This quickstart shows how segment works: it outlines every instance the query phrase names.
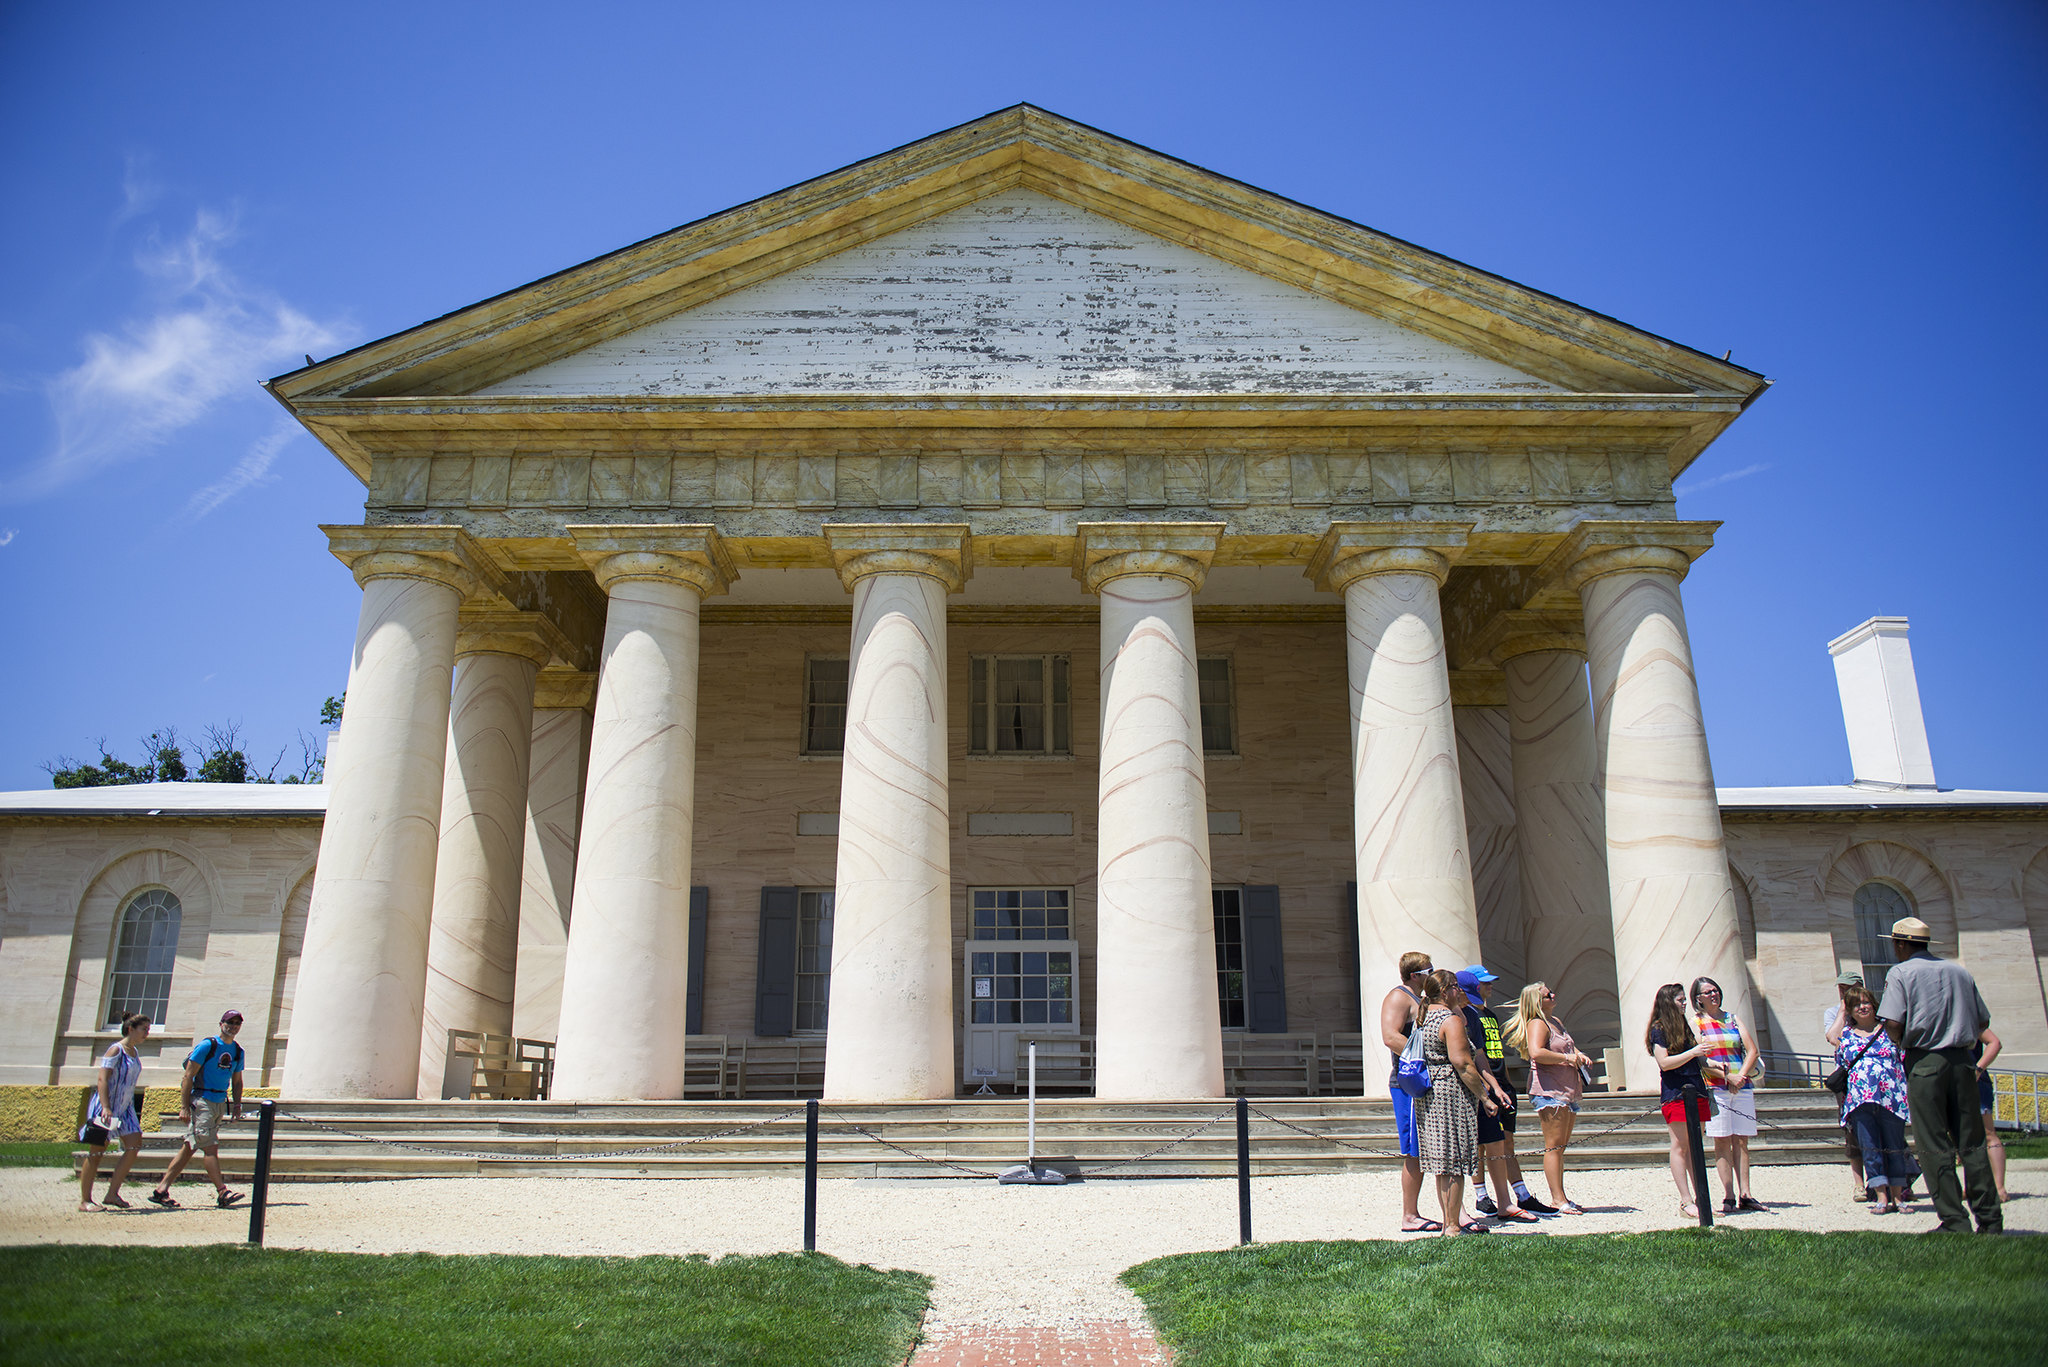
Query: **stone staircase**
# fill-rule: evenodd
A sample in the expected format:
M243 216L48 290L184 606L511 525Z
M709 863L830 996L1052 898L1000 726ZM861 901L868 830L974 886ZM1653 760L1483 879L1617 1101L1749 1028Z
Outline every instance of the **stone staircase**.
M721 1177L798 1174L805 1154L802 1101L611 1102L280 1101L271 1176L284 1182L442 1176ZM827 1177L962 1177L991 1173L1024 1159L1027 1103L1008 1097L900 1104L825 1104L821 1115L820 1172ZM1235 1173L1234 1102L1117 1103L1063 1098L1038 1103L1038 1152L1042 1157L1071 1158L1088 1178L1221 1176ZM1386 1168L1398 1163L1391 1103L1385 1098L1326 1097L1252 1100L1251 1146L1254 1175L1266 1176ZM1570 1149L1573 1167L1656 1166L1666 1162L1668 1135L1648 1096L1589 1094ZM1753 1161L1762 1164L1831 1161L1842 1154L1834 1102L1825 1092L1800 1089L1760 1093L1761 1134L1752 1143ZM253 1105L242 1122L222 1125L221 1159L229 1181L247 1181L253 1166L256 1130ZM137 1175L159 1173L178 1141L169 1133L146 1136ZM1527 1171L1540 1163L1541 1135L1525 1104L1517 1150Z

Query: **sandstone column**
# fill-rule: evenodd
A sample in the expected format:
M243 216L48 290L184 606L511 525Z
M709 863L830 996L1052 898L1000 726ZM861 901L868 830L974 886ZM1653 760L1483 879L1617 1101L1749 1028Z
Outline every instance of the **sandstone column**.
M734 573L715 528L709 526L569 527L608 598L560 1009L553 1097L565 1100L680 1099L684 1080L689 888L692 852L701 600L729 585Z
M419 1075L421 1098L468 1097L468 1076L443 1086L449 1029L505 1035L511 1032L536 671L557 653L550 640L560 635L540 614L502 610L464 613L459 626L431 930Z
M1552 562L1583 601L1589 655L1622 1034L1630 1090L1654 1088L1658 1074L1641 1040L1658 986L1712 975L1723 988L1726 1007L1754 1026L1738 923L1679 587L1691 561L1710 546L1714 524L1690 522L1595 522L1580 525Z
M1101 600L1101 718L1097 906L1097 1097L1138 1100L1221 1096L1223 1083L1206 800L1192 599L1212 561L1223 524L1083 523L1076 529L1075 574Z
M950 1098L955 1094L946 656L946 595L961 588L972 568L968 529L965 525L828 525L823 529L842 580L855 598L838 838L825 1095L834 1100L884 1101Z
M1308 568L1318 586L1343 593L1345 601L1353 773L1362 1019L1371 1035L1382 999L1398 982L1398 959L1409 950L1428 953L1439 968L1460 968L1480 960L1480 939L1464 817L1439 590L1470 529L1463 523L1332 523Z
M562 667L542 669L535 688L518 953L512 1029L517 1036L554 1040L558 1031L561 985L571 913L576 847L589 745L596 675Z
M337 761L327 774L328 802L293 1008L294 1029L286 1060L284 1094L304 1098L411 1098L417 1091L424 991L459 604L482 582L496 577L480 547L457 527L326 527L334 553L350 565L363 593Z
M1516 820L1526 932L1527 979L1548 983L1557 994L1555 1009L1590 1055L1618 1041L1620 1029L1605 855L1604 821L1596 765L1593 711L1588 687L1584 637L1576 614L1504 612L1488 631L1491 657L1501 663L1506 677Z

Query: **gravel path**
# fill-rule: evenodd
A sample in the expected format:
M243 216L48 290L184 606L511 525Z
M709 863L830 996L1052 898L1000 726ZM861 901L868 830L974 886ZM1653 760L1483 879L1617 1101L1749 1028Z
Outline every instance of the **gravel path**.
M1103 1180L1066 1187L1003 1187L977 1180L833 1180L820 1185L819 1248L851 1262L921 1270L936 1278L928 1334L976 1328L1144 1321L1140 1304L1114 1278L1135 1263L1169 1253L1228 1247L1237 1241L1235 1183L1212 1180ZM369 1253L760 1254L799 1247L803 1190L799 1178L681 1180L559 1179L438 1179L274 1185L266 1233L269 1245ZM164 1212L141 1203L146 1186L128 1191L136 1210L93 1215L76 1212L76 1182L51 1169L0 1169L0 1243L191 1244L238 1241L247 1235L246 1212L215 1210L204 1182L180 1184L185 1210ZM1254 1230L1262 1241L1388 1237L1398 1220L1398 1179L1391 1172L1256 1179L1253 1184ZM1752 1188L1771 1211L1728 1219L1744 1228L1925 1230L1935 1222L1924 1200L1899 1216L1879 1217L1849 1199L1850 1179L1842 1166L1756 1168ZM1505 1233L1505 1238L1681 1227L1668 1176L1661 1168L1574 1171L1570 1190L1590 1213ZM2048 1159L2013 1163L2007 1229L2048 1233Z

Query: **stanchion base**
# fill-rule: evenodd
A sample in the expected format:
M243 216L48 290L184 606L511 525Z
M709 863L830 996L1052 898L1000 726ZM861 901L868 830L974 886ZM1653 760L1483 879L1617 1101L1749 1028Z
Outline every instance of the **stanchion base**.
M1067 1174L1052 1168L1030 1163L1006 1169L997 1176L998 1184L1063 1185L1069 1181Z

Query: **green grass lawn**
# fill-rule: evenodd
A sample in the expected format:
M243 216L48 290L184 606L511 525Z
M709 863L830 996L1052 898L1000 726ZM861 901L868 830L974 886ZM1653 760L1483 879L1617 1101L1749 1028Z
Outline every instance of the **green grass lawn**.
M2020 1158L2031 1159L2048 1158L2048 1136L2042 1136L2022 1138L2008 1133L2003 1136L2008 1159Z
M1871 1364L2037 1363L2048 1331L2048 1238L1684 1230L1622 1235L1283 1244L1167 1257L1131 1268L1121 1278L1141 1297L1182 1367L1286 1367L1430 1360L1480 1367L1498 1364L1611 1362Z
M786 1254L751 1258L606 1258L341 1254L224 1246L190 1248L14 1247L0 1250L0 1364L237 1364L318 1367L324 1364L532 1364L536 1367L759 1364L870 1367L902 1363L916 1338L930 1280L920 1274L851 1266L821 1255Z
M0 1142L0 1167L45 1167L68 1168L72 1167L72 1154L81 1147L77 1144L65 1142Z

